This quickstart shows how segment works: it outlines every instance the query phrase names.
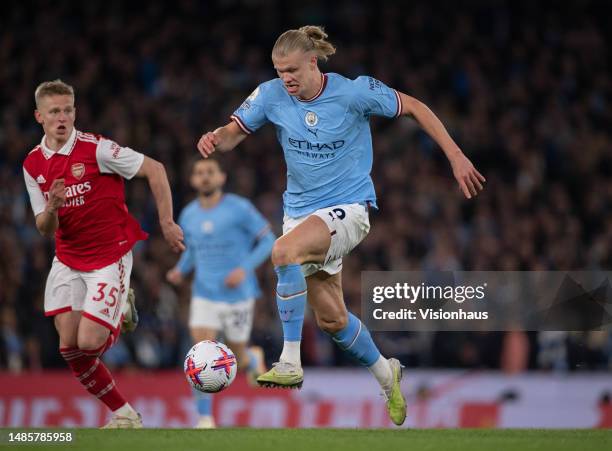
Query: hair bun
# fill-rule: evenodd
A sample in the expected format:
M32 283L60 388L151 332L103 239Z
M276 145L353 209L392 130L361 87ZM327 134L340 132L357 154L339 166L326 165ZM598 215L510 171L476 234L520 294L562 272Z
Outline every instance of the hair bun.
M307 36L316 41L319 40L325 40L328 36L322 27L312 25L308 25L300 28L299 27L299 31L304 32Z

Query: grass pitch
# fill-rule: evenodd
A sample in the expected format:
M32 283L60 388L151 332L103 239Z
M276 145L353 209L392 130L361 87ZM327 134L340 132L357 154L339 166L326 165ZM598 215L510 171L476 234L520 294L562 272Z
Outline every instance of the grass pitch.
M132 430L104 430L82 429L71 430L76 438L72 443L50 444L11 444L6 441L8 432L17 430L4 429L1 434L3 439L0 449L33 450L50 449L72 451L82 450L93 451L211 450L270 451L314 451L318 450L333 451L411 450L426 451L430 450L487 451L520 450L556 451L573 450L612 450L612 430L404 430L310 429L224 429L208 430L154 429Z

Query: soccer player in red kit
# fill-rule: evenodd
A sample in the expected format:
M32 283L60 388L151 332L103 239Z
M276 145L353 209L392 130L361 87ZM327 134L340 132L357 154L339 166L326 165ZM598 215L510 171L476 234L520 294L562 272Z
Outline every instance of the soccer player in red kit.
M88 392L102 401L114 413L106 428L142 428L142 419L120 393L110 373L99 357L117 340L123 315L126 308L132 262L132 247L139 240L146 239L147 235L126 209L123 180L138 176L147 178L157 206L161 229L165 239L174 251L184 250L182 229L173 221L171 192L163 164L99 135L77 131L74 127L75 118L74 89L58 79L40 84L35 93L35 118L42 126L45 134L40 143L28 155L23 163L24 176L38 230L45 236L55 236L56 253L45 289L45 316L53 316L60 341L60 352L75 376Z

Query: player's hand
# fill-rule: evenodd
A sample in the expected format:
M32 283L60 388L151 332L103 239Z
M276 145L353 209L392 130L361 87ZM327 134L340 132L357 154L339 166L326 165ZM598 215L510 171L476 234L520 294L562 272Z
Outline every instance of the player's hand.
M184 238L183 232L179 225L173 221L169 221L171 222L161 224L162 233L166 241L174 252L180 252L185 251Z
M238 267L230 272L230 273L225 279L225 284L230 288L235 288L243 282L246 277L246 271L242 268Z
M53 180L53 181L49 190L48 208L53 212L55 212L64 204L66 199L65 188L65 179L63 178Z
M176 268L172 268L167 272L166 276L166 280L173 285L177 286L181 284L183 281L183 276L181 272Z
M215 150L215 148L219 143L217 136L212 132L208 132L203 135L198 142L197 147L199 151L204 158L208 158Z
M461 190L467 199L471 199L472 196L476 196L483 188L483 184L486 180L484 176L475 168L471 162L463 153L460 153L455 157L450 160L454 176L458 183Z

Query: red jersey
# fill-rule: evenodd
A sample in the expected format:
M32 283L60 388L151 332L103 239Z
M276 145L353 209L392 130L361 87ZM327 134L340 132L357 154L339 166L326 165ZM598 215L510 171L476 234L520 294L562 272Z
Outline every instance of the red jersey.
M24 176L35 217L44 211L52 182L56 179L64 178L66 198L64 205L58 209L59 226L55 234L57 258L68 267L81 271L90 271L102 268L114 263L131 249L138 240L146 239L148 235L142 230L139 224L128 212L125 199L123 178L131 179L141 167L145 155L128 148L121 147L114 142L97 135L79 132L75 128L66 143L57 153L48 149L44 139L29 153L23 164Z

